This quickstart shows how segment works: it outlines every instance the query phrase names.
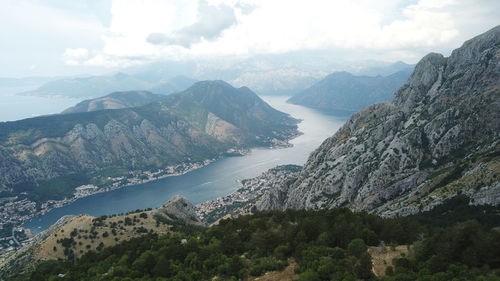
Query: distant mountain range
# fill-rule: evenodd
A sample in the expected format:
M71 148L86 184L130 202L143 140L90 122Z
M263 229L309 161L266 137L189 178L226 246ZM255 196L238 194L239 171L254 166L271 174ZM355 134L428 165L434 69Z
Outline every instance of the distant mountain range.
M80 184L97 182L110 175L119 176L128 174L132 171L149 171L180 163L202 161L223 155L230 149L240 149L254 146L271 145L286 141L297 133L297 121L286 114L272 108L247 88L235 88L222 81L203 81L178 94L167 96L162 100L138 107L54 115L0 123L0 188L15 195L26 191L29 198L36 200L59 199L72 194L75 187ZM88 111L103 105L98 99L78 105L70 111ZM110 97L120 94L113 94L103 99L109 101Z
M466 195L474 205L487 204L496 205L500 204L500 94L500 25L493 29L466 42L447 58L435 53L428 54L416 66L408 81L398 90L392 102L372 105L354 114L336 134L324 141L320 147L312 153L299 175L284 182L264 195L257 205L261 209L312 209L342 207L378 213L387 216L408 215L430 209L459 194Z
M117 91L131 91L144 90L159 94L170 94L184 90L199 80L225 80L238 87L245 86L250 87L260 95L294 95L316 83L323 77L334 70L345 71L359 75L386 76L402 70L410 69L414 66L399 62L391 63L371 61L365 62L337 63L326 55L308 54L296 54L292 55L261 55L242 60L198 61L174 62L170 61L153 63L124 69L120 72L112 75L87 76L79 77L22 79L0 78L0 85L20 86L34 79L37 83L28 85L41 85L36 89L24 93L29 95L52 96L63 96L88 98L99 97Z
M197 81L187 77L177 76L170 79L164 79L156 81L150 81L136 77L132 75L123 73L117 73L113 75L103 76L97 76L70 78L66 78L50 81L42 85L34 90L23 93L24 94L42 96L64 96L77 98L96 97L100 97L113 92L122 91L137 91L148 90L156 94L162 94L166 95L184 90Z
M388 76L397 72L403 71L411 73L415 66L414 64L409 64L399 61L387 64L380 63L376 63L373 65L361 68L357 70L349 71L355 75L374 76Z
M259 94L266 95L284 95L288 96L293 95L315 83L321 76L321 74L317 74L292 68L284 68L282 69L275 69L264 71L247 72L243 73L238 77L232 80L231 83L241 86L247 86L256 90Z
M395 91L404 84L410 75L412 68L407 68L387 76L357 76L347 72L336 72L329 75L320 81L289 99L290 103L302 105L314 108L329 110L342 110L355 111L371 104L392 100L394 96Z
M164 95L154 94L150 92L146 91L127 91L125 92L115 92L105 96L93 99L83 101L74 106L67 109L62 112L66 114L69 113L88 112L109 109L120 109L132 107L140 106L166 98Z
M151 93L166 95L178 92L186 89L198 81L185 76L176 76L169 79L162 79L158 81L155 85L148 89Z

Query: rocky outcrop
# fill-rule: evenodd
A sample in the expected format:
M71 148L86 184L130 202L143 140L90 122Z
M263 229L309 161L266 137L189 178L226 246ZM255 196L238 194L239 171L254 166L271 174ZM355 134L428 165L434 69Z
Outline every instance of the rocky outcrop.
M184 198L180 196L175 196L163 205L160 207L154 210L153 215L159 217L163 218L170 222L175 223L180 223L192 225L203 226L205 225L197 215L195 206Z
M265 194L258 204L258 209L317 208L347 207L357 210L365 210L388 216L406 215L429 209L446 199L461 193L469 195L473 204L499 204L500 158L500 26L491 30L464 43L462 47L453 51L450 57L446 58L439 54L432 53L424 57L417 65L409 80L397 92L393 102L372 105L353 115L339 131L313 152L299 175Z

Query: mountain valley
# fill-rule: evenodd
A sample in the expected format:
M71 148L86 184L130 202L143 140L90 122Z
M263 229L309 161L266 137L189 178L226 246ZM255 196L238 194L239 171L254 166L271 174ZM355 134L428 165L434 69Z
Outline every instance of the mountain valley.
M288 146L287 141L297 135L297 120L272 108L247 88L235 88L222 81L199 82L186 91L143 106L119 109L72 113L40 117L11 122L0 123L2 157L0 162L3 209L2 224L9 231L34 216L46 213L51 209L72 202L77 198L126 186L174 175L179 175L203 166L222 156L246 153L248 148L259 146ZM227 102L220 103L221 98Z
M0 281L402 281L500 281L500 27L497 14L500 2L442 1L290 1L119 1L33 1L2 4L0 56L5 67L0 70L0 185Z

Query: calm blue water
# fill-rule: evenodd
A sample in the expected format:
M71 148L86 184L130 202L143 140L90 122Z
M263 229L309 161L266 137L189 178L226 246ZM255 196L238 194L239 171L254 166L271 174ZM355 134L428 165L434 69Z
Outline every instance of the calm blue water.
M0 87L0 121L12 121L43 115L59 113L64 110L80 102L82 99L69 98L65 97L42 97L17 95L15 94L35 89L38 86L34 85L35 86L9 87Z
M123 188L105 193L98 194L80 199L69 205L55 209L43 216L33 219L24 225L34 232L38 232L47 228L61 217L70 214L88 214L96 216L126 212L138 209L153 208L158 207L175 195L182 195L195 204L229 194L239 188L238 180L254 177L271 168L283 164L304 164L309 154L320 145L323 140L333 134L345 121L346 117L338 117L333 115L299 106L286 103L286 97L263 97L270 105L277 109L290 114L295 118L304 119L299 125L299 130L305 133L291 141L294 146L289 148L275 149L253 149L249 155L243 156L223 158L202 168L180 176L166 178L143 184Z

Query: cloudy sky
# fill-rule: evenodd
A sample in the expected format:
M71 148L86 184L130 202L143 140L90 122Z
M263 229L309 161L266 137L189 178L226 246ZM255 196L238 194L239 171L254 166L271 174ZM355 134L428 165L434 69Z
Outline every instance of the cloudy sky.
M44 76L105 73L120 68L160 60L192 60L210 58L245 58L260 54L282 54L299 51L313 51L324 52L344 58L414 62L430 51L440 52L447 55L465 40L499 24L500 0L415 0L411 1L389 0L378 1L366 0L136 0L0 0L0 60L1 64L0 77Z

